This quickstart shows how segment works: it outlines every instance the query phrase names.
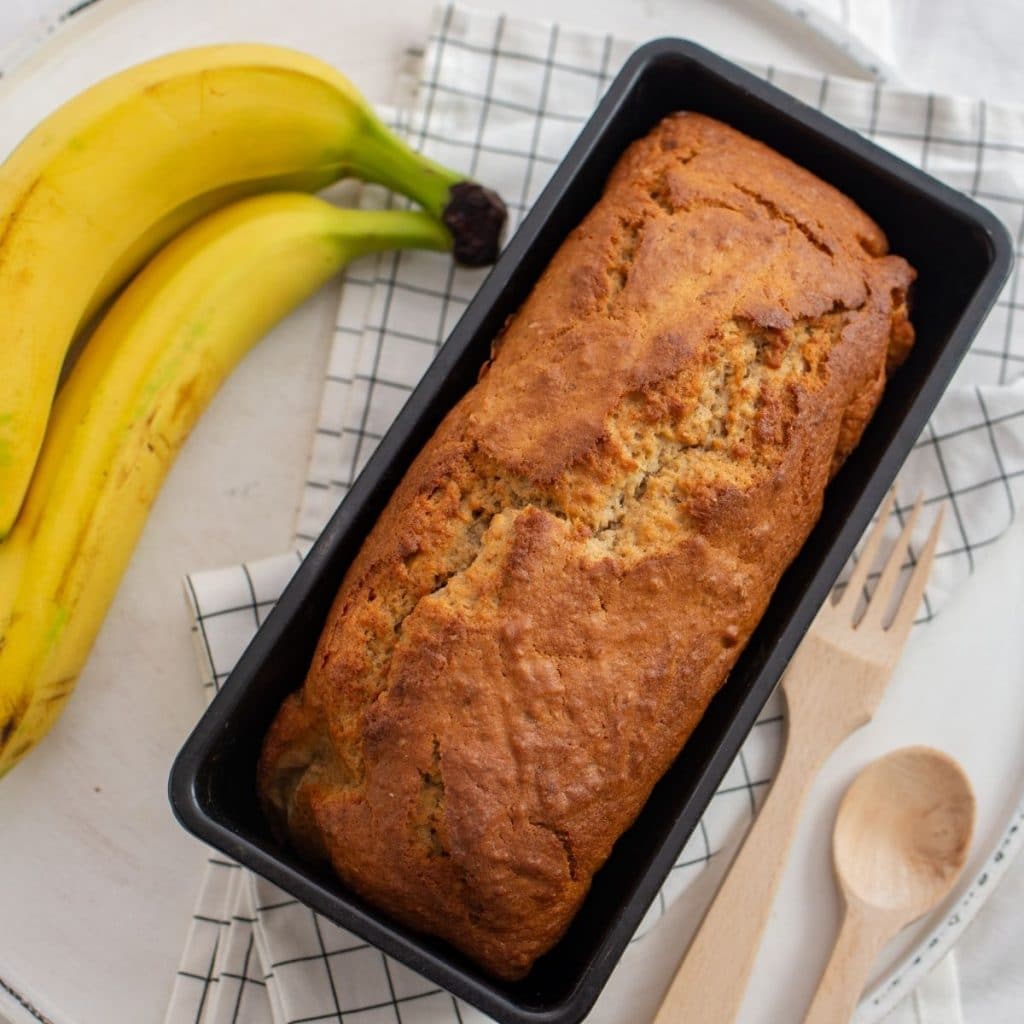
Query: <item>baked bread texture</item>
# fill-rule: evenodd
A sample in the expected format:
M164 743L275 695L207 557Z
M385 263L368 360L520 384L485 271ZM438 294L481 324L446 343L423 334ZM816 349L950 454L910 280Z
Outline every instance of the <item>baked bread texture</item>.
M494 344L493 358L414 462L344 578L303 688L286 700L265 741L257 784L278 832L309 858L328 859L344 883L407 926L445 938L499 978L518 979L561 937L599 869L722 685L786 569L819 516L827 482L859 439L891 371L913 344L905 297L915 274L868 217L839 192L765 146L707 117L684 113L668 117L622 156L600 201L561 247L535 288Z

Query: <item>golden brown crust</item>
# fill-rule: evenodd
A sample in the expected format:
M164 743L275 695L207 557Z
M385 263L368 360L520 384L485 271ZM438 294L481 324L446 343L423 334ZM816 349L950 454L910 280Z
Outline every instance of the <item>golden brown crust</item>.
M624 154L600 202L568 239L496 344L495 358L412 465L345 578L302 691L286 701L266 740L258 778L265 805L282 830L309 856L328 856L343 881L403 922L446 938L501 978L518 978L561 936L600 867L721 686L786 568L819 516L825 484L857 441L884 388L887 366L900 362L913 340L904 302L914 271L890 255L880 229L844 196L767 148L706 117L683 113L668 118Z

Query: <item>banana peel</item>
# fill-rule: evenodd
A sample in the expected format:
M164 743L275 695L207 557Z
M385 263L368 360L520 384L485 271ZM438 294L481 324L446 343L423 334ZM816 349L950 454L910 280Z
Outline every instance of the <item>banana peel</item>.
M75 685L164 477L194 423L232 368L267 330L358 255L391 248L450 249L452 236L439 220L423 212L343 210L308 194L280 193L243 200L208 216L168 244L124 291L100 323L60 391L22 511L0 551L0 776L10 769L51 728Z
M348 79L326 64L304 54L276 46L242 44L187 49L135 66L95 85L59 109L32 131L0 168L0 308L5 312L0 337L0 539L13 527L34 469L63 363L75 336L143 264L181 230L210 212L246 196L284 190L316 191L348 175L376 182L409 196L452 233L455 259L475 266L494 261L505 211L496 195L415 152L386 128Z

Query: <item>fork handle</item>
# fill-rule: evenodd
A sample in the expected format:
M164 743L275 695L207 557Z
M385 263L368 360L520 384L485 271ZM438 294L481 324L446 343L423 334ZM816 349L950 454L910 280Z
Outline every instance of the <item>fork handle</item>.
M801 808L819 768L841 737L831 736L831 730L796 729L790 716L789 735L792 740L799 730L799 743L788 741L776 778L761 809L684 958L660 1006L653 1024L729 1024L738 1014L800 814Z

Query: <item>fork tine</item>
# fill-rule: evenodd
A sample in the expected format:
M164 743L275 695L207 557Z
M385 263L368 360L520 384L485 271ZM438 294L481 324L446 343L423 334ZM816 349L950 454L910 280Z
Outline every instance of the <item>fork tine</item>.
M876 524L865 542L861 555L856 564L837 606L845 608L850 605L855 605L859 594L862 590L884 534L887 522L895 502L895 488L891 488L880 508Z
M870 599L860 624L862 626L880 626L889 605L894 589L899 577L904 559L908 552L910 538L923 504L923 497L919 494L899 536L889 555L877 585Z
M944 506L940 506L939 510L898 607L888 631L896 645L901 645L916 616L930 572L934 558L944 516Z

